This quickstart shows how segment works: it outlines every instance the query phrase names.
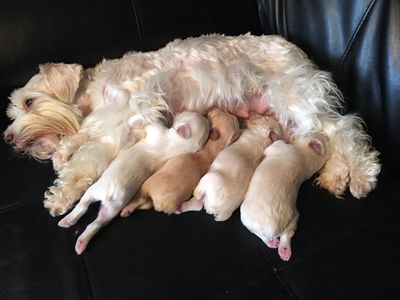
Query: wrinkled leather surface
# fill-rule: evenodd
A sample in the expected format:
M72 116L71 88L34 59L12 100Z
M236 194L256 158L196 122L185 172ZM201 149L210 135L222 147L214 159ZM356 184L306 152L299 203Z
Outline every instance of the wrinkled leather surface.
M369 132L373 137L373 144L382 152L382 156L386 163L399 169L400 165L400 136L397 132L399 126L400 104L399 98L400 92L400 2L395 0L384 1L378 0L360 0L350 1L344 0L326 1L322 0L312 1L303 0L295 1L285 1L259 0L258 4L263 32L283 35L287 38L301 47L319 66L332 72L335 80L344 94L348 112L358 113L366 122Z
M399 60L399 1L347 1L343 0L321 1L228 1L138 0L112 2L106 1L43 0L39 1L9 1L0 3L0 108L2 112L0 130L4 130L9 121L4 114L8 94L36 73L38 63L53 61L79 62L87 66L93 65L103 57L117 57L129 50L148 50L157 49L173 38L212 32L235 34L249 32L280 33L299 45L323 68L332 71L346 98L347 110L361 114L365 119L374 144L382 153L384 162L377 189L364 200L356 200L347 194L343 199L335 199L326 192L313 186L311 181L304 184L297 199L300 216L297 232L292 242L294 255L289 262L281 262L275 250L269 249L241 225L238 212L226 222L218 223L203 212L169 216L151 211L139 212L126 219L118 217L99 233L82 256L77 256L73 249L76 238L95 215L97 207L92 207L84 218L73 228L66 230L57 227L58 218L51 218L42 206L43 193L55 177L50 164L40 163L13 155L5 143L0 142L0 299L309 299L393 299L399 295L398 272L400 265L399 221L400 211L397 189L400 184L397 168L399 162L397 129L399 108Z

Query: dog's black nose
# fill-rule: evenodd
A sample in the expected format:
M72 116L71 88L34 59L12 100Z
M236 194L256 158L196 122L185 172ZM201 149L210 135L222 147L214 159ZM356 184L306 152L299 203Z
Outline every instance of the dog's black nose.
M4 138L6 142L6 143L11 144L13 144L14 140L14 134L10 133L9 133L7 134L6 134L5 138Z

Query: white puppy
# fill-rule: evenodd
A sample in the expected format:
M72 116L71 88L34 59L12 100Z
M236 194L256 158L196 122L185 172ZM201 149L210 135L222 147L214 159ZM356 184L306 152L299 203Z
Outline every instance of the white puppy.
M184 112L177 115L172 128L168 129L160 125L147 125L145 128L146 136L136 144L120 151L118 155L105 171L98 181L89 188L82 197L80 201L72 211L59 222L59 226L64 227L69 227L77 222L81 216L85 213L92 202L101 201L101 207L97 219L89 225L77 240L75 248L77 253L80 254L84 251L89 241L98 231L103 226L110 222L131 199L145 180L167 160L173 156L185 153L198 151L208 138L210 128L207 119L198 113L188 112Z
M330 154L328 138L321 134L311 134L292 142L295 144L287 144L282 139L275 142L265 150L265 157L257 168L252 178L244 200L240 208L241 218L242 223L253 233L259 237L270 247L274 248L278 247L279 256L286 261L291 257L291 239L296 229L299 214L296 208L296 201L299 189L302 183L323 167Z
M207 213L214 215L215 221L223 221L229 218L233 212L242 202L252 175L262 158L264 149L269 145L280 135L280 128L276 121L268 117L252 114L246 122L246 128L237 141L220 152L212 164L208 173L202 177L194 191L192 199L182 204L181 211L200 210L204 207Z

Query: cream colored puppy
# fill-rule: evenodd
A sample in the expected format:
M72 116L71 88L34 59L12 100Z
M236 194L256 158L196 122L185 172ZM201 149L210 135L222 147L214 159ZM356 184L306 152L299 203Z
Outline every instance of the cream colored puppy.
M246 121L246 128L238 140L234 143L222 151L211 165L209 172L202 178L195 189L191 200L182 204L181 211L200 210L204 207L207 213L214 215L215 221L223 221L229 218L233 212L242 202L252 175L262 158L264 149L272 143L281 133L279 126L272 118L255 114L251 114L250 119Z
M310 134L296 140L290 145L281 140L275 142L265 150L265 157L256 170L252 178L244 200L240 208L242 222L250 231L258 236L271 248L278 248L279 257L287 262L291 256L291 240L296 229L299 214L296 208L296 200L300 186L306 180L323 167L324 163L328 160L330 154L329 141L324 134Z
M146 135L142 140L130 147L121 150L118 155L112 162L97 182L88 189L74 209L58 223L60 227L69 227L77 222L81 216L85 213L92 202L101 201L101 206L98 216L95 221L88 225L84 232L80 235L76 243L75 249L78 254L82 253L90 240L100 229L114 218L135 194L143 182L157 169L167 160L173 156L189 152L194 152L199 150L208 138L209 132L209 124L206 118L197 113L189 112L184 112L177 115L174 121L173 127L169 129L160 125L149 125L145 127Z
M220 109L214 108L208 114L208 118L212 126L210 137L204 147L198 152L184 154L174 157L169 160L153 175L145 181L140 190L135 197L121 212L121 216L125 217L130 215L136 209L148 209L152 207L157 211L162 211L170 214L176 212L182 203L190 199L194 189L199 182L202 176L206 174L212 162L220 151L235 141L236 141L240 134L240 130L238 121L236 117Z

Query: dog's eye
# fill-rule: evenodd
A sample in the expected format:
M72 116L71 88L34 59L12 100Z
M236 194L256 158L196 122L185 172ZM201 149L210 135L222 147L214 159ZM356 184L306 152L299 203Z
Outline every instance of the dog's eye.
M31 104L32 106L33 99L31 98L29 98L25 100L24 104L26 108L30 108Z

